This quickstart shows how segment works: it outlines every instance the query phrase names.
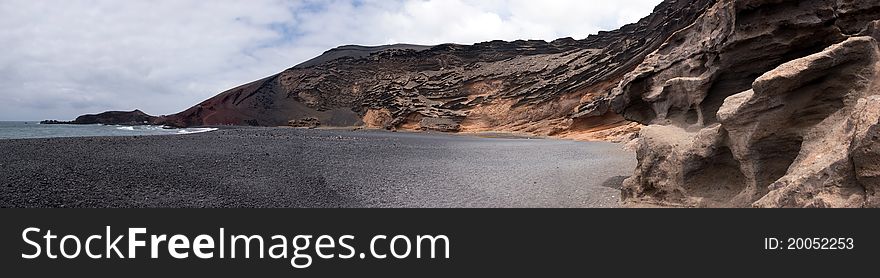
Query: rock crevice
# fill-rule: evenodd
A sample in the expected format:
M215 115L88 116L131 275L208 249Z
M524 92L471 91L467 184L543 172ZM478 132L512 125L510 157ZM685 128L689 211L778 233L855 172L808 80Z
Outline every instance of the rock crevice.
M868 163L877 161L872 147L878 123L878 116L880 53L876 39L869 36L857 36L833 45L818 53L788 62L762 75L753 82L752 89L727 97L717 113L718 123L695 132L677 132L684 134L694 134L681 144L656 139L658 130L670 130L670 126L650 126L642 129L639 153L640 164L635 176L625 182L626 200L632 203L644 202L667 203L689 206L825 207L854 207L877 206L873 194L876 187L876 173ZM700 172L710 172L717 179L685 179L695 168ZM724 199L716 198L720 187L729 190ZM672 132L661 138L674 137L676 132ZM678 178L661 178L667 176L682 176Z

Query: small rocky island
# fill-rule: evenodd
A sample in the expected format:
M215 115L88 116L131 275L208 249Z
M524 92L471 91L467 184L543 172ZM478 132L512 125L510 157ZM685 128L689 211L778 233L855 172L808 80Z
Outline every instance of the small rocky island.
M159 117L149 115L139 110L135 110L133 111L110 111L97 114L91 114L79 116L75 120L71 121L45 120L40 122L40 124L93 124L116 125L143 125L156 124Z

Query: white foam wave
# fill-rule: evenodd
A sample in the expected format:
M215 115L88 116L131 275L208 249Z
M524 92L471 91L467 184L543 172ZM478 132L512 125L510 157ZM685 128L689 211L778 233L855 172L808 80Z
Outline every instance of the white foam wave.
M209 132L218 130L218 128L189 128L187 129L182 129L177 132L180 134L191 134L198 133Z
M142 132L145 134L157 134L155 135L164 134L191 134L207 132L218 130L218 128L189 128L179 129L163 126L143 125L145 126L114 126L118 130L131 131Z

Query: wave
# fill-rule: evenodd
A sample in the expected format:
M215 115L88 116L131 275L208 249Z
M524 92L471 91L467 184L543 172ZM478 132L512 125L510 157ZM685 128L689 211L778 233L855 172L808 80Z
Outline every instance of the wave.
M207 132L218 130L218 128L189 128L181 129L171 128L164 126L158 126L146 125L144 126L114 126L118 130L131 131L144 132L148 134L191 134Z
M218 128L189 128L187 129L182 129L177 132L179 134L193 134L198 133L209 132L218 130Z
M172 128L165 126L145 125L143 126L115 126L116 130L135 131L146 132L150 133L159 134L190 134L208 132L218 130L218 128L188 128L180 129Z

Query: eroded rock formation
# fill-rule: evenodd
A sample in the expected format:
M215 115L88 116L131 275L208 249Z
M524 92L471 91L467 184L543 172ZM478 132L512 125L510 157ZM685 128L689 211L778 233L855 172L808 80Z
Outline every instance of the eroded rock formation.
M878 68L877 20L880 16L880 2L872 1L718 1L691 26L677 33L624 79L604 100L610 109L632 120L653 125L642 129L638 153L639 165L634 176L625 182L623 195L626 203L695 206L819 207L875 207L880 205L874 196L877 185L876 131L878 123Z

